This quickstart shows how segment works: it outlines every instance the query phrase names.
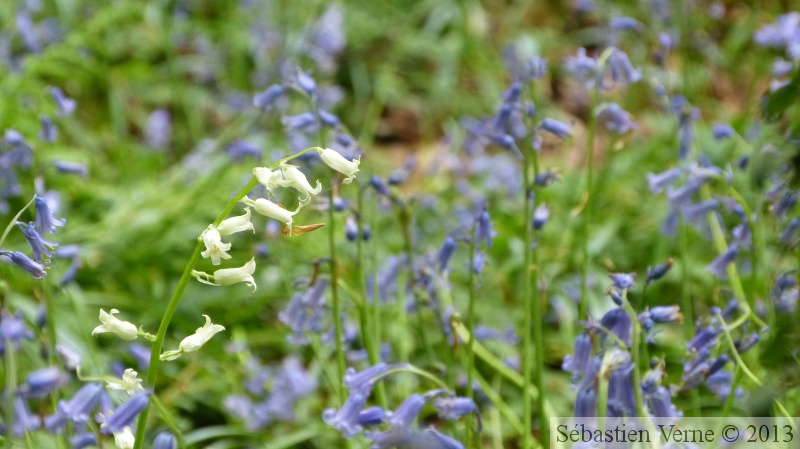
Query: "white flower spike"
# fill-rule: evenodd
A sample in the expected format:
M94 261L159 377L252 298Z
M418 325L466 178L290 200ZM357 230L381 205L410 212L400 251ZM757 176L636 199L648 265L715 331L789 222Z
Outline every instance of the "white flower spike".
M250 208L246 206L244 215L228 218L222 221L216 228L220 235L224 236L244 231L254 231L254 227L251 221L250 222L251 216Z
M257 287L252 275L255 271L256 265L254 258L253 258L243 266L238 268L229 268L217 270L211 275L204 272L193 270L192 274L199 282L216 286L226 286L241 282L244 282L255 291Z
M222 243L220 232L213 225L209 225L207 229L200 235L206 247L205 251L201 252L201 256L204 258L211 258L212 264L215 265L220 265L222 259L231 259L231 256L227 252L231 247L231 243Z
M110 332L115 334L124 340L133 340L137 338L139 332L136 326L130 322L122 321L112 315L120 313L117 309L111 309L110 313L106 313L102 308L100 311L99 318L102 324L96 327L92 332L92 336L101 333Z
M308 204L311 200L311 197L319 194L322 188L320 181L317 179L316 187L312 187L303 172L297 167L283 162L281 166L284 178L282 185L293 188L305 196L300 198L300 205Z
M137 372L130 368L129 368L124 371L121 379L117 379L107 380L107 387L116 390L124 390L129 396L133 396L137 392L143 391L145 389L141 386L142 380L137 377Z
M352 161L349 161L336 151L332 149L317 149L318 152L323 162L331 168L346 176L342 183L347 184L351 183L355 176L359 171L360 157Z
M293 212L283 208L277 204L263 198L259 198L255 200L245 196L241 201L248 205L253 207L257 213L279 221L286 224L291 231L293 221L292 217L299 212L301 205Z
M179 345L179 349L166 352L160 355L161 360L174 360L183 354L197 351L212 338L216 334L226 329L222 326L217 324L212 324L209 316L203 315L205 317L206 321L203 327L197 329L195 333L183 339Z

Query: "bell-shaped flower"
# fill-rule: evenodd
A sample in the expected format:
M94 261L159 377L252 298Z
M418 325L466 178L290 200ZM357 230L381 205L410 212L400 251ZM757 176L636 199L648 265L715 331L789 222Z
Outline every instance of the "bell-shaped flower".
M281 167L284 179L282 185L293 188L305 196L300 198L300 205L304 205L310 202L312 197L320 193L322 187L320 182L318 179L315 187L312 187L306 177L298 167L288 164L282 162Z
M344 184L350 184L359 170L360 158L350 161L333 149L317 149L318 152L323 162L331 168L347 177L341 182Z
M212 324L209 315L202 315L205 317L206 321L203 327L197 329L195 333L183 339L179 345L179 350L167 351L161 355L161 360L174 360L184 353L194 352L198 350L216 334L226 329L222 326L217 324Z
M275 203L263 198L259 198L255 200L245 196L241 201L253 207L257 213L279 221L287 225L290 235L293 221L292 217L299 212L301 205L293 212L286 209Z
M133 449L135 442L135 438L129 426L127 426L120 432L114 433L115 444L117 448L122 449Z
M214 271L213 275L203 272L193 270L192 274L198 281L209 285L220 286L226 286L241 282L244 282L255 291L257 286L252 276L256 266L254 258L253 258L243 266L238 268L227 268Z
M222 236L249 230L255 232L253 224L250 220L251 216L250 208L246 206L244 215L228 218L222 221L216 228L216 229Z
M139 392L144 390L141 384L142 380L137 377L137 372L130 368L127 368L120 379L107 380L107 388L118 390L124 390L130 397Z
M277 170L271 170L266 167L257 167L252 170L252 174L255 176L259 183L266 187L269 192L275 189L282 186L283 178L281 171Z
M119 313L118 309L111 309L110 313L106 313L102 308L100 311L99 318L102 324L96 327L92 332L93 336L100 333L110 332L115 334L124 340L133 340L137 338L139 332L136 326L130 322L122 321L112 315Z
M210 258L213 265L219 265L222 259L230 259L231 257L227 252L231 247L231 243L222 243L220 232L213 225L209 225L207 229L202 232L201 237L205 245L206 250L200 253L203 258Z

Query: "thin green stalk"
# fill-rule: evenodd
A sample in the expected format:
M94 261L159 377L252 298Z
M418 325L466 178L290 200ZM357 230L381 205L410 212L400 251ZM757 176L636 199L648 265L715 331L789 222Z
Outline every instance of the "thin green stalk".
M583 319L587 317L588 306L587 289L587 282L589 258L589 241L590 227L592 216L592 191L594 163L594 151L596 132L596 119L594 110L598 103L599 91L599 87L594 87L591 96L590 111L587 126L587 144L586 187L584 202L583 218L581 222L581 283L580 288L579 319Z
M14 344L10 338L6 338L4 343L6 348L5 355L5 370L6 372L4 402L4 420L6 432L6 447L10 449L13 448L14 408L14 398L16 394L17 382L16 353L14 349Z
M204 247L202 239L198 238L195 248L183 272L160 323L155 339L152 344L150 362L146 381L148 386L155 390L161 360L160 356L167 330L185 289L192 277L192 272ZM240 190L236 193L219 214L212 224L216 226L227 217L239 201L259 183L254 177ZM143 445L149 411L149 402L138 418L134 449L141 449ZM281 159L268 168L272 170L277 169L281 163L289 161L303 154L313 151L317 151L319 147L313 147Z
M171 430L176 439L177 445L179 449L183 449L185 445L182 433L169 412L163 404L156 395L151 395L151 400L153 404L156 408L164 421L168 426Z
M523 344L523 381L525 386L531 384L532 376L532 357L534 357L531 330L533 323L533 315L534 303L539 303L531 291L531 285L533 281L531 275L531 261L532 227L530 223L532 214L530 200L528 193L531 184L529 168L529 158L527 149L523 154L523 228L524 261L523 270L523 297L524 307ZM525 427L522 444L523 449L531 449L533 445L532 412L532 392L526 387L523 391L523 420ZM537 348L535 356L538 360L542 342L537 341ZM542 420L542 430L544 430L544 424ZM542 391L537 385L537 391ZM470 338L470 343L475 339ZM474 334L470 330L470 335Z
M475 304L476 300L475 287L475 270L474 270L476 246L475 241L475 235L477 218L474 218L471 227L469 245L469 263L467 284L468 292L468 305L467 326L470 334L474 334L475 324ZM474 376L475 365L474 360L474 339L471 339L467 344L467 393L469 398L474 398L474 391L472 387Z
M37 197L34 195L30 201L15 215L5 229L3 233L0 237L0 246L1 248L7 236L12 228L14 227L24 211L32 205Z
M331 271L332 312L333 316L335 341L335 349L338 379L336 390L341 403L344 403L346 396L343 380L344 373L346 368L344 351L342 341L343 330L342 330L340 298L339 298L337 277L338 275L338 262L335 244L335 215L333 206L334 202L334 196L333 189L329 189L328 192L329 205L328 210L328 228L329 252Z
M678 232L680 261L681 285L681 298L682 312L685 318L683 328L684 334L687 340L691 338L694 332L693 303L691 299L691 283L689 277L689 269L688 228L681 215L679 219ZM693 413L694 416L701 416L701 404L699 391L696 388L691 390L690 394Z

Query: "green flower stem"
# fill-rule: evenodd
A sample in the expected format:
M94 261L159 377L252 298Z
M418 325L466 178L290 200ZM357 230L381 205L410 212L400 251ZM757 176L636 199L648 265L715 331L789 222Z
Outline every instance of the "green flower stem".
M11 220L0 237L0 246L1 248L6 238L10 231L16 224L19 219L24 212L26 210L32 205L37 197L34 195L31 199Z
M5 366L5 383L4 408L3 412L6 432L6 448L13 448L13 441L14 405L14 397L16 393L17 385L17 378L16 355L13 343L11 339L5 338L5 358L4 362Z
M202 240L198 236L198 241L169 302L160 323L155 340L152 344L150 362L146 380L148 385L155 390L159 368L161 362L160 357L166 333L172 318L185 289L192 277L191 273L199 258L204 246ZM226 218L241 199L258 184L257 178L252 178L243 188L236 193L213 222L214 227L218 225ZM148 404L138 418L134 449L141 449L143 446L150 404ZM313 147L281 159L269 167L272 171L277 169L281 163L289 161L311 151L317 151L320 147Z
M744 378L744 374L740 367L737 365L735 372L734 378L730 388L730 391L722 409L721 416L724 417L728 417L736 395L736 391L739 386Z
M182 433L172 417L170 413L156 395L151 395L151 401L158 411L161 417L171 430L176 439L178 449L183 449L185 445Z
M525 427L518 417L505 402L499 392L499 389L496 389L485 380L480 374L476 372L475 377L476 382L480 385L482 390L486 395L493 407L499 411L505 419L507 423L511 425L517 433L522 433L525 431Z
M343 378L346 366L342 338L343 332L341 318L341 307L338 289L337 276L338 278L338 260L335 245L335 212L333 207L334 201L334 194L333 189L328 189L328 196L329 203L328 212L328 221L327 226L328 230L329 250L331 273L332 315L333 315L335 346L335 355L337 367L337 376L338 378L336 390L340 401L343 404L346 398L346 394L343 382Z
M581 221L581 282L580 286L579 319L586 318L588 309L587 282L589 259L589 245L590 223L592 216L592 191L594 163L594 151L596 132L596 119L594 110L598 103L599 93L599 89L596 85L592 91L590 107L590 112L587 125L587 139L586 144L587 148L586 183L586 189L584 201L583 219ZM601 58L602 62L606 58Z
M745 311L746 314L760 327L767 325L754 313L755 297L748 298L744 291L735 263L730 263L727 268L727 273L733 293L739 304ZM728 247L722 227L716 214L707 214L707 219L717 251L721 254L725 252ZM710 190L707 185L704 185L701 190L703 200L707 200L711 198Z
M476 246L475 241L475 234L477 222L477 217L474 217L470 232L470 236L468 248L469 252L469 260L467 284L468 292L468 305L467 326L470 334L474 334L475 322L475 304L476 300L475 287L475 270L474 270ZM474 338L467 343L467 393L469 398L474 398L474 392L472 386L475 368L474 357Z
M522 332L523 338L523 357L522 355L524 385L530 385L532 380L533 362L532 357L539 358L541 346L541 341L537 339L536 343L537 347L534 354L532 338L533 314L534 304L539 302L536 294L531 291L533 281L531 270L531 264L532 260L531 247L533 239L533 230L530 222L532 214L531 209L531 202L528 194L531 185L530 172L530 150L526 148L523 154L523 164L522 168L523 178L523 233L524 258L523 267L523 287L524 321ZM523 391L523 422L526 429L522 435L522 449L531 449L533 445L532 391L526 387ZM537 391L543 391L536 382ZM542 419L542 431L546 425ZM475 339L470 338L470 345ZM541 374L539 368L536 373ZM471 329L469 335L473 335Z

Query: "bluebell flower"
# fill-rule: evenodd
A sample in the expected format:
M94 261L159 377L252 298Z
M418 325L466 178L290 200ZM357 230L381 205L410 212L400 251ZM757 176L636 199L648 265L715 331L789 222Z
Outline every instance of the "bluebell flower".
M790 55L793 59L800 56L800 54L793 54L800 52L800 48L795 48L800 44L800 40L797 36L800 32L800 13L796 12L790 12L790 13L779 15L774 23L766 25L754 33L754 41L759 45L765 47L774 47L787 49L791 49Z
M682 112L679 116L678 139L679 137L679 159L684 160L687 158L691 150L691 146L694 134L693 133L693 122L699 119L699 109L694 108L686 112Z
M707 269L719 279L727 279L726 271L728 266L735 261L738 255L738 248L735 243L731 243L726 250L707 266Z
M151 349L142 345L138 343L131 343L128 348L129 353L137 363L138 366L141 371L145 371L149 368L151 352Z
M776 58L772 66L772 73L773 77L778 78L782 78L790 74L794 67L794 65L791 61L787 61L781 58Z
M619 290L626 290L632 288L634 284L635 273L613 273L608 275L612 279L614 287Z
M479 411L473 399L466 397L447 396L438 398L433 401L433 406L438 412L439 418L452 421L456 421L469 414L475 414L478 421L478 430L480 433L482 425Z
M39 280L44 279L46 275L47 264L38 263L29 258L27 255L17 251L12 252L4 251L0 251L0 256L5 256L9 258L12 263L23 269L32 275L34 279Z
M401 403L401 404L389 417L388 422L393 429L404 429L409 428L416 419L424 406L426 401L422 395L413 393Z
M366 224L362 226L362 228L361 237L363 241L368 241L370 240L372 235L371 228L369 224Z
M38 136L41 141L48 142L56 142L58 135L58 129L49 117L43 115L40 119L40 126L41 128Z
M586 371L587 368L592 356L592 339L588 332L581 332L576 338L574 344L573 354L565 357L562 365L562 369L572 373L572 378L573 382L578 380L578 376Z
M735 134L734 130L729 124L725 123L717 123L713 125L712 132L714 139L719 140L727 139Z
M648 267L647 272L646 285L649 285L650 283L660 279L671 269L674 264L671 258L667 260L667 261L654 267Z
M91 432L82 432L76 434L69 439L70 449L83 449L88 447L97 446L97 441L96 436Z
M50 241L42 237L36 229L33 223L28 224L20 222L17 222L18 227L23 231L23 234L32 250L33 261L38 262L42 262L43 257L53 257L53 249L58 246L58 243Z
M67 174L72 174L84 177L88 176L88 170L85 164L79 163L77 162L61 161L60 160L53 163L54 168L60 173Z
M633 326L630 317L622 307L619 307L612 309L603 316L600 321L600 325L618 337L622 342L628 346L631 345ZM605 333L603 333L601 339L605 341Z
M361 426L372 426L379 425L387 420L388 415L386 411L382 407L374 406L363 409L359 414L358 423Z
M253 98L253 105L258 108L264 111L270 110L276 100L284 94L284 88L279 84L273 84L264 91L255 95Z
M478 247L481 243L485 244L487 248L491 248L493 239L496 234L493 229L493 225L488 211L483 211L479 216L477 220L475 232L475 246Z
M361 432L363 428L358 423L360 413L366 403L367 396L357 391L351 391L350 395L346 401L338 411L331 408L324 410L322 414L323 421L330 426L335 428L341 432L344 437L348 439L353 437Z
M464 449L463 444L451 437L442 434L432 428L425 429L425 434L431 436L436 443L436 445L430 449ZM426 446L416 446L421 448Z
M708 348L715 345L717 341L717 337L722 331L712 326L708 326L699 329L694 337L687 343L686 347L692 352L701 352L704 348Z
M647 173L647 179L650 191L654 193L661 193L666 187L670 186L680 177L681 173L680 169L676 168L673 168L659 174Z
M330 127L337 127L340 123L339 118L335 115L323 109L319 109L317 112L319 116L319 118L323 125Z
M567 57L564 63L564 68L571 77L588 88L594 87L600 75L597 61L595 58L586 56L586 48L578 48L576 56Z
M656 306L649 309L649 318L653 320L656 323L683 323L683 315L681 314L679 306L675 305L670 306Z
M28 12L23 10L17 13L16 18L16 29L19 34L20 35L25 46L30 52L37 53L42 50L42 46L37 35L35 27L31 18Z
M575 404L574 418L588 418L597 416L597 394L593 388L585 388L578 392Z
M307 94L313 96L317 91L317 87L316 83L312 77L306 72L302 71L298 71L295 79L297 86Z
M668 389L662 386L658 386L654 392L645 395L652 416L662 418L677 418L682 416L682 414L672 403L672 398Z
M610 78L613 83L627 85L639 81L641 78L641 71L634 68L625 52L617 48L613 48L610 53L606 62Z
M488 256L486 252L482 251L476 250L474 254L473 261L473 265L471 268L475 274L480 274L484 267Z
M717 395L720 400L725 400L729 397L733 380L731 375L726 371L720 370L707 378L705 383L708 388ZM734 394L734 397L739 398L744 394L744 390L739 386Z
M382 362L379 363L357 373L354 368L351 367L346 370L343 381L345 386L352 392L359 392L368 395L374 385L377 381L375 379L388 371L392 366Z
M57 87L50 88L51 95L58 109L60 114L64 116L68 116L72 114L75 109L77 104L75 100L67 97L66 96L61 89Z
M153 444L152 449L176 449L176 442L175 438L173 434L169 432L160 432L156 437Z
M683 208L683 215L686 221L696 223L701 222L710 213L717 212L719 203L716 199L709 199L701 202L690 204Z
M345 235L347 240L351 242L355 242L358 238L359 231L359 227L357 221L353 216L348 216L345 220L344 227Z
M318 129L318 124L316 116L310 112L308 112L290 116L286 116L281 119L282 124L291 132L295 131L314 132Z
M560 176L556 172L552 171L543 171L536 176L534 182L537 186L546 187L558 180L560 180Z
M145 129L145 142L152 148L161 150L167 148L170 142L172 131L171 116L168 110L164 109L155 109L148 117Z
M786 218L786 214L793 208L797 201L797 196L795 192L791 190L785 190L777 201L772 204L771 208L771 212L777 219L782 220Z
M549 118L545 118L539 123L538 127L562 139L571 136L570 131L571 126L570 124L553 119Z
M779 236L779 241L783 244L789 246L794 246L795 242L794 236L800 227L800 219L794 217L786 226Z
M69 379L57 366L50 366L34 371L28 375L25 382L20 388L21 394L25 397L40 397L47 396L68 383Z
M67 421L71 421L75 423L84 423L88 421L90 412L97 406L101 396L104 392L102 385L95 383L87 383L82 387L67 401L59 401L55 414L47 417L45 420L45 427L49 430L53 431L58 429L64 425Z
M668 204L674 209L680 209L687 206L691 203L691 199L701 186L702 185L698 182L690 180L685 185L677 189L673 189L672 187L668 187L667 192Z
M130 426L134 419L142 412L149 402L150 391L146 391L134 395L127 401L121 405L112 413L106 419L101 428L101 432L106 435L120 432L126 427Z
M346 35L344 27L344 14L340 5L336 4L331 4L320 17L313 27L310 38L312 44L306 51L310 58L314 60L319 68L326 73L330 73L336 69L336 56L344 50L346 43Z
M262 159L262 150L257 146L241 140L235 140L226 146L225 151L230 159L235 162L241 162L246 158L253 158L259 161Z
M40 234L50 234L56 232L56 227L61 227L65 225L66 221L64 218L56 219L53 211L50 205L45 198L37 196L34 203L36 212L35 226Z
M608 407L610 416L631 416L635 414L636 408L636 404L633 377L633 371L634 367L633 363L628 362L623 364L612 371L608 387Z
M81 364L81 359L80 355L75 350L68 346L60 343L55 345L55 351L57 356L67 370L71 371L75 371Z
M293 331L293 334L286 338L293 344L307 344L306 332L311 332L318 333L323 331L321 321L325 314L325 302L324 293L330 281L324 278L316 280L315 284L304 293L295 293L286 308L278 314L279 320L290 327Z
M550 215L550 211L549 207L545 204L541 204L535 208L533 214L532 225L534 230L541 230L547 222Z
M444 239L445 240L437 253L436 257L436 261L438 268L440 272L444 272L448 267L451 259L457 248L457 243L455 239L449 236Z
M369 182L370 186L380 195L388 197L392 196L392 193L388 186L386 185L380 176L374 175L370 177Z
M622 109L617 103L611 103L603 107L598 114L597 119L606 129L619 135L625 134L636 128L637 124L633 122L630 114Z
M18 395L14 397L14 410L13 433L16 436L21 436L27 432L39 429L42 423L40 418L38 415L31 413L27 402L24 397Z
M389 300L390 294L396 290L397 284L397 279L401 268L406 262L406 257L404 253L400 255L392 256L387 257L377 274L378 298L381 303L385 303ZM367 279L367 297L369 301L373 301L375 279L370 275Z
M644 25L637 20L631 17L612 17L609 22L609 26L616 31L624 30L631 31L640 31L644 29Z

